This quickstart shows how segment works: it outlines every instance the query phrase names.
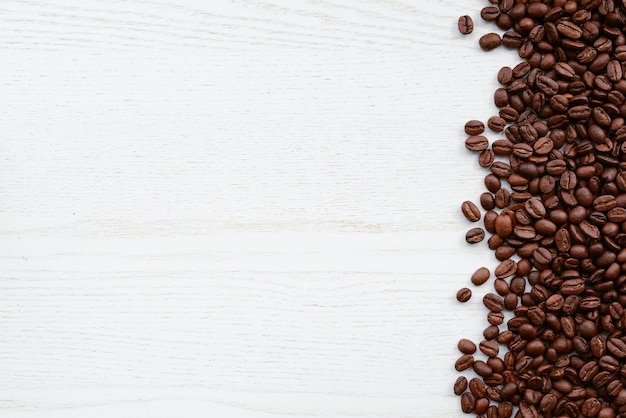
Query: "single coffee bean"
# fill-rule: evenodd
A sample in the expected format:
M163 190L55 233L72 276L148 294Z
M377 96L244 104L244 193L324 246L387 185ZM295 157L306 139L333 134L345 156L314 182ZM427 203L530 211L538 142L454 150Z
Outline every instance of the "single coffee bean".
M455 363L455 369L460 372L468 369L472 367L474 363L474 359L473 355L469 354L465 354L461 356L460 356Z
M470 289L468 288L462 288L457 292L456 297L459 302L466 302L470 300L472 293Z
M499 34L493 32L483 35L479 40L479 44L482 49L486 51L492 50L496 48L501 44L502 40Z
M626 358L626 343L618 338L609 338L607 341L607 350L617 358Z
M493 293L489 293L484 296L483 301L484 306L488 308L490 311L497 312L501 312L504 308L504 302L501 297Z
M475 244L480 242L484 240L485 235L485 231L481 228L480 227L476 227L469 230L466 234L466 242L470 244Z
M498 7L492 6L487 6L482 9L480 13L481 18L486 21L494 21L498 18L500 14L500 9L499 11Z
M481 135L470 135L465 141L465 146L469 151L479 152L483 151L487 149L489 145L488 139Z
M559 33L565 37L571 39L577 39L581 38L582 34L582 30L579 26L572 22L564 20L560 20L562 21L557 22L556 27Z
M497 343L490 341L483 340L479 345L480 351L482 352L489 357L495 357L497 356L499 351L499 347Z
M479 286L483 284L489 279L490 275L490 270L485 267L480 267L473 273L471 277L471 281L474 285Z
M472 222L476 222L480 220L481 214L479 209L473 202L469 201L465 201L462 205L462 212L466 219Z
M454 386L454 394L458 396L462 395L466 390L468 386L468 382L466 377L462 376L459 376L456 380Z
M465 123L464 132L471 136L474 135L479 135L483 133L485 128L484 123L478 120L471 120Z
M461 408L463 412L468 414L473 412L475 407L475 403L476 401L474 395L473 396L471 392L466 392L462 394L461 399Z
M487 125L492 131L497 132L502 132L506 126L507 122L502 118L498 116L492 116L487 120Z
M517 269L517 264L513 259L508 259L501 262L495 269L494 274L497 279L505 279L515 274Z
M457 345L460 352L464 354L472 354L476 352L476 346L471 340L465 339L460 339Z
M461 34L466 35L473 33L474 25L472 18L469 15L464 15L458 18L458 29Z

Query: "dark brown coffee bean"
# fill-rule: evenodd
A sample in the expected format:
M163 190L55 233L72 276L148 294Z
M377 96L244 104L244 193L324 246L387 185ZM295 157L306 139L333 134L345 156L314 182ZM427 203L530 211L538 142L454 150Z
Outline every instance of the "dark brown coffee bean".
M564 20L562 20L556 23L556 27L559 33L565 37L571 39L577 39L581 38L582 34L582 30L579 26L572 22Z
M498 7L492 6L487 6L482 9L480 13L481 18L486 21L496 21L500 14L500 9L499 11Z
M489 279L490 275L490 270L485 267L480 267L473 273L471 277L471 281L474 285L479 286L483 284Z
M471 222L476 222L480 220L481 216L480 210L478 208L473 202L469 201L464 201L461 207L464 217Z
M581 294L585 288L585 284L583 279L569 279L571 280L566 280L561 284L560 289L563 294L568 295L574 295Z
M500 35L494 32L483 35L479 40L479 44L482 49L486 51L492 50L496 48L500 45L502 41Z
M465 339L460 339L457 345L458 349L461 353L468 354L472 354L476 352L476 346L471 340Z
M465 141L465 146L468 150L476 152L480 152L486 150L489 145L488 139L481 135L473 135L468 137Z
M485 231L481 228L477 227L469 230L466 234L466 242L470 244L475 244L480 242L484 240L485 235Z
M498 116L493 116L488 119L487 125L492 131L497 132L502 132L506 126L507 122L502 118Z
M508 259L501 262L495 269L494 274L497 279L505 279L512 276L516 273L517 268L517 264L513 259Z
M492 150L488 149L484 149L480 154L478 160L480 166L484 168L490 168L493 163L495 159L495 155Z
M488 192L483 192L485 193L482 193L479 199L481 205L485 210L490 211L495 208L495 200L494 195Z
M474 363L474 359L473 355L469 354L465 354L460 357L459 357L455 363L455 369L460 372L468 369L472 367Z
M470 300L472 293L470 289L468 288L462 288L457 292L456 297L459 302L466 302Z
M475 372L480 376L482 377L486 377L490 376L493 372L492 368L488 366L485 362L481 360L478 360L473 363L472 367Z
M485 126L484 126L483 122L482 122L478 120L469 120L465 125L464 130L468 135L473 136L482 134L484 131Z
M458 396L462 395L466 390L468 386L468 381L466 380L468 379L463 376L459 376L456 380L454 386L454 394Z
M481 352L482 352L489 357L494 357L498 356L499 348L498 344L492 341L488 341L484 340L479 344L479 348Z
M499 108L506 106L509 104L509 95L506 89L504 88L498 88L494 93L494 104Z
M474 410L476 400L475 399L474 395L470 392L466 392L462 394L461 399L461 408L463 412L468 414L473 412Z
M466 35L470 34L473 32L474 26L473 21L471 17L467 15L464 15L458 18L458 29L461 34Z
M593 397L591 398L587 398L583 403L580 410L584 417L594 417L598 415L602 408L602 404L597 398Z
M497 312L501 312L504 308L504 302L502 298L498 295L491 293L487 293L483 298L483 302L484 306L488 308L490 311Z
M620 339L616 338L609 338L607 341L607 350L617 358L626 358L626 343Z
M505 66L500 69L497 76L498 82L503 85L506 85L512 81L513 77L513 73L511 68L507 66Z
M510 216L504 213L500 213L495 220L495 230L498 236L502 238L508 238L512 234L513 230L513 222ZM498 277L501 278L503 277Z

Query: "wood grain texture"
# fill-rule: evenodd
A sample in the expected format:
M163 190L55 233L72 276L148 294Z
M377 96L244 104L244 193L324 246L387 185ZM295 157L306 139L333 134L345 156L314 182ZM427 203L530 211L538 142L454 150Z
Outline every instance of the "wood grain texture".
M288 417L456 417L461 412L451 390L458 337L479 338L484 322L479 288L466 308L453 301L455 293L477 266L495 264L485 244L468 248L463 239L467 224L459 213L462 200L478 198L484 173L463 146L462 124L469 118L485 119L496 110L491 102L497 68L518 62L512 51L480 52L477 37L493 28L479 23L480 1L362 0L297 0L126 1L4 0L0 6L0 95L5 105L0 118L0 400L1 417ZM455 29L460 14L475 16L477 31L464 39Z

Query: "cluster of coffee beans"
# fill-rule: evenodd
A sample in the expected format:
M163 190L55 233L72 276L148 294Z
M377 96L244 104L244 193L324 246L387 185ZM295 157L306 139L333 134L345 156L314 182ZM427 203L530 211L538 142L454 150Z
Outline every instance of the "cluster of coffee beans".
M482 209L468 200L460 207L467 220L485 226L472 228L465 237L468 243L478 243L488 236L488 245L500 263L494 271L493 291L483 298L489 325L483 332L484 340L477 344L464 338L457 343L461 355L454 365L458 372L473 370L474 378L458 377L453 391L461 397L461 411L488 418L585 417L626 417L626 12L626 0L490 0L480 13L482 19L495 24L501 30L480 37L480 47L487 51L501 46L516 49L521 62L501 69L496 76L500 84L493 97L498 112L484 123L473 119L465 124L465 148L478 154L478 164L489 171L484 180L486 191L478 198ZM471 276L472 285L479 286L490 280L491 272L482 266ZM462 16L457 24L462 34L470 34L475 26L470 16ZM456 295L462 303L471 298L471 289L463 288ZM502 137L491 142L484 133L487 128Z

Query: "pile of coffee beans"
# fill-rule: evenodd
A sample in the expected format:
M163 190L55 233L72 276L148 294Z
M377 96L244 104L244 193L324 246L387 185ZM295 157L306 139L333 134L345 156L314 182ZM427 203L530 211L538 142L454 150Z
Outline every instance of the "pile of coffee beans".
M491 0L480 12L481 19L496 25L498 29L479 38L480 47L487 51L503 46L517 50L520 61L502 68L496 76L501 86L494 93L493 99L498 111L485 122L470 120L465 126L465 148L477 154L479 165L489 171L484 180L486 190L478 199L481 208L470 201L463 202L460 209L469 222L483 222L469 230L465 238L470 245L486 239L499 264L492 273L482 266L470 278L474 287L492 281L494 290L484 296L488 325L479 344L462 338L457 345L461 355L454 366L462 374L454 384L454 393L460 396L461 411L483 417L597 417L601 418L626 417L626 18L626 0ZM458 27L461 34L470 35L475 27L471 16L459 17ZM473 291L466 287L458 291L457 300L467 303ZM488 138L487 128L500 138Z

